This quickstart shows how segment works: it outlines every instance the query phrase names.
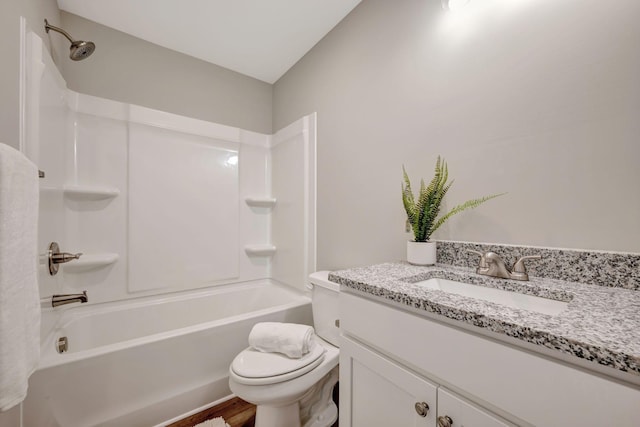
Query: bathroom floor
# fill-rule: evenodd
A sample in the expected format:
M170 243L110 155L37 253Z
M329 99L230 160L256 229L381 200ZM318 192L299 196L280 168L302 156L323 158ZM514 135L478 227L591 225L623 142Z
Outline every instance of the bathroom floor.
M231 427L255 427L255 422L256 406L237 397L178 421L167 426L168 427L192 427L207 420L222 416ZM333 400L338 403L338 386L334 390ZM338 420L331 427L338 427Z
M219 417L223 417L228 424L232 427L254 427L255 421L256 406L236 397L225 402L183 419L171 424L166 427L192 427L209 419Z

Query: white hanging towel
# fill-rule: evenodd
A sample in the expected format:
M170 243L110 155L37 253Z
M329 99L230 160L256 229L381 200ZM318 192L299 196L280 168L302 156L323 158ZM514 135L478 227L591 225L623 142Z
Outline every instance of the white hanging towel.
M37 264L38 260L37 241L39 191L37 167L18 151L7 145L0 143L0 412L19 404L26 396L29 377L36 368L40 354L40 308L37 275Z
M249 335L249 345L256 350L263 352L275 352L284 354L291 358L300 358L312 349L313 344L314 329L310 326L299 324L271 322L264 322L255 324Z

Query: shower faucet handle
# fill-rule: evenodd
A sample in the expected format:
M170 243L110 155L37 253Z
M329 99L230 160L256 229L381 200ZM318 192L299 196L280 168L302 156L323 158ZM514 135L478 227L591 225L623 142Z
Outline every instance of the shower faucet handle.
M52 257L52 262L57 263L55 264L65 263L77 259L79 259L82 254L83 253L78 253L74 254L63 252L65 253L61 253L53 254Z
M50 275L56 275L59 269L59 264L66 263L75 260L79 259L82 253L75 253L75 254L64 252L60 252L59 246L57 242L52 242L49 247L48 253L48 257L49 271Z

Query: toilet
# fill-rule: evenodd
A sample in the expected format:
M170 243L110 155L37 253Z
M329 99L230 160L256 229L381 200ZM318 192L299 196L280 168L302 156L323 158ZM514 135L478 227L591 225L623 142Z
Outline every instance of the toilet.
M311 351L299 359L291 359L278 353L263 353L247 348L235 357L229 369L229 385L232 392L237 396L257 406L255 427L329 427L337 420L338 410L332 398L333 389L338 380L339 340L338 305L339 285L328 280L328 271L319 271L309 276L312 293L312 305L316 344Z

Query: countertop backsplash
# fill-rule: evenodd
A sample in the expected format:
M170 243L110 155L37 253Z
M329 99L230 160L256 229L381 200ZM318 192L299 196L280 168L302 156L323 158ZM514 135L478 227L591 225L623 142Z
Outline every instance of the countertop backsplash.
M530 276L596 285L608 287L616 287L634 290L640 290L640 253L630 253L523 246L481 243L452 241L437 241L437 263L459 267L476 268L479 263L479 255L467 252L468 249L483 252L492 251L498 254L510 269L519 257L527 255L542 255L542 260L526 260L526 267Z

